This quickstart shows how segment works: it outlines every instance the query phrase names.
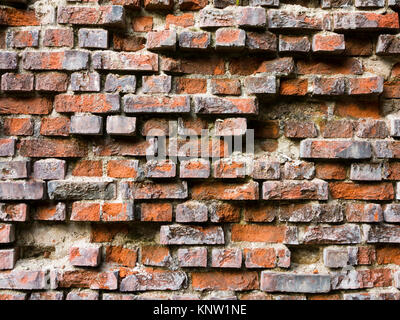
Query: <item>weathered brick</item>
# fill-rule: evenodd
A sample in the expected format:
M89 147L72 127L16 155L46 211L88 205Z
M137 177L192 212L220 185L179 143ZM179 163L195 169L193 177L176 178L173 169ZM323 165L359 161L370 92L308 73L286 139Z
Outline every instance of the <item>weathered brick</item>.
M302 140L300 146L300 157L304 158L327 159L367 159L371 158L372 154L371 146L369 142L363 141L344 141L322 140Z
M73 30L71 29L63 29L60 28L56 29L48 29L44 31L43 41L43 45L49 47L69 47L69 48L73 47L74 43L74 39Z
M328 184L324 181L316 179L311 181L290 181L278 182L272 181L263 183L263 200L281 200L288 199L292 200L297 199L301 199L328 200Z
M213 249L212 252L212 262L211 260L212 267L223 268L240 268L242 264L242 252L240 248L234 248L230 249L228 248L226 249Z
M313 36L312 43L312 48L313 52L320 53L342 53L345 49L345 39L344 35L340 34L332 33L328 33L326 34L317 34Z
M24 52L22 64L24 69L29 70L65 70L72 71L86 69L88 68L89 58L89 53L84 51L76 50L69 50L65 51L34 51Z
M240 7L234 8L230 7L225 9L203 8L199 13L198 23L201 28L224 27L236 26L237 25L241 27L263 28L266 24L266 17L265 10L261 8L257 7Z
M66 161L58 159L46 159L44 160L39 160L34 163L33 168L33 175L35 179L49 180L64 179L66 172Z
M176 207L176 221L181 223L196 222L204 222L208 220L208 210L207 206L203 203L196 201L190 201L178 204Z
M202 32L184 31L179 34L178 39L180 49L185 50L205 50L209 48L211 43L211 38L210 34L206 32Z
M16 52L7 51L3 51L3 49L0 53L0 70L12 70L17 69L18 60L18 56Z
M343 211L340 205L336 203L330 204L295 204L283 205L279 206L279 221L300 222L317 222L334 223L343 221Z
M188 245L211 244L209 245L218 244L224 244L224 233L221 227L214 226L206 227L197 226L175 225L170 225L166 226L161 226L160 233L160 243L167 245L176 245L183 244Z
M292 36L280 35L279 38L279 51L283 53L307 53L311 51L311 44L307 36Z
M69 260L71 264L71 265L76 266L95 267L99 265L101 257L100 252L101 254L100 247L80 246L78 247L71 247L70 249L69 256Z
M353 163L351 166L350 177L351 180L362 181L381 181L382 179L382 171L383 169L381 164L358 163L357 163Z
M134 31L137 32L148 32L152 30L153 30L153 17L151 16L136 16L138 17L134 17L133 20L132 26Z
M89 202L73 202L72 206L72 210L70 220L73 221L88 221L95 222L100 221L100 205L99 203Z
M15 148L16 140L14 139L0 139L0 156L13 156L15 152Z
M207 265L207 248L203 247L193 247L195 248L182 249L178 249L178 259L180 267L206 267Z
M65 113L80 112L103 113L111 113L118 112L120 109L119 95L115 94L107 94L99 93L97 94L86 94L78 95L66 94L56 95L54 102L54 107L57 112Z
M52 221L65 221L66 215L66 205L61 202L56 203L58 204L52 205L45 205L36 207L36 209L33 215L33 219L35 220Z
M212 79L211 82L211 90L212 94L219 95L240 95L241 93L241 84L239 80L223 79Z
M5 244L9 243L14 242L15 238L15 229L14 225L8 224L0 223L0 242L1 244Z
M198 200L213 200L211 199L220 200L256 200L259 198L258 183L253 181L249 181L251 182L241 184L235 183L208 183L198 184L192 187L192 198Z
M247 119L245 118L228 118L226 119L222 120L217 120L215 123L215 135L220 136L241 136L246 134L247 128Z
M208 160L202 159L192 159L190 160L186 160L180 161L180 170L179 170L181 179L182 178L208 178L210 175L210 163Z
M306 162L300 161L293 161L289 162L286 162L284 166L284 171L283 171L285 179L297 180L306 179L313 179L315 175L315 168L313 163Z
M106 199L106 200L114 198L115 194L115 185L112 183L104 181L100 182L96 181L92 181L88 182L82 181L56 180L47 182L47 191L50 199L62 200L65 199L71 200L80 199L88 200L99 199Z
M128 136L135 135L136 125L136 118L134 117L116 116L108 116L107 118L106 127L107 133L111 135L119 135Z
M231 51L244 49L245 45L246 34L244 30L231 28L219 28L216 32L215 46L216 50L229 50Z
M11 7L2 7L0 10L0 14L1 18L0 25L20 27L21 26L38 26L40 23L40 19L37 18L35 10L29 10L19 9Z
M274 272L263 271L261 274L261 290L268 292L284 292L307 293L322 293L329 292L331 288L330 279L330 275L302 274L274 273Z
M123 266L130 267L135 267L137 260L138 252L137 254L137 249L132 249L126 248L119 246L107 246L106 249L106 262L115 263Z
M323 16L320 14L316 14L312 12L304 11L292 12L288 10L278 10L272 9L267 12L268 28L271 30L305 30L303 31L312 30L323 30Z
M70 119L65 117L49 117L45 118L42 118L40 130L40 134L44 136L67 136L69 135L70 127Z
M42 271L18 270L14 270L10 272L0 273L0 288L5 289L30 290L36 290L47 289L48 285L46 279L46 273Z
M22 222L27 220L29 211L27 205L23 203L19 204L0 203L0 220L3 221L15 221Z
M333 31L346 31L350 30L361 31L370 31L391 30L395 30L399 28L399 21L397 13L392 13L384 14L369 12L340 12L333 14Z
M158 246L154 246L150 245L152 246L142 246L141 251L141 261L144 265L151 266L165 266L163 267L170 265L172 258L170 254L170 250L166 247Z
M0 199L5 200L39 200L44 198L44 183L37 181L14 181L10 182L0 182Z
M365 230L366 237L367 239L367 243L400 243L400 230L399 226L395 225L388 225L382 224L384 225L376 225L368 226Z
M71 89L74 91L81 91L86 92L95 91L100 91L100 76L98 73L94 72L75 72L71 74L71 79L70 81L71 85Z
M149 160L146 164L144 170L145 176L149 178L170 178L175 177L176 173L176 165L173 161L169 160Z
M348 222L369 222L367 223L375 222L379 222L383 220L382 207L378 204L374 204L370 203L366 204L358 203L355 203L346 205L346 218Z
M135 52L145 48L146 40L146 38L140 36L125 34L118 34L114 33L113 36L112 40L113 46L114 51Z
M137 291L160 290L177 290L181 289L187 280L187 277L185 273L181 271L174 271L153 269L149 268L139 269L135 270L121 281L120 290L123 292Z
M286 137L291 138L312 138L317 136L317 130L315 125L313 122L309 122L303 121L304 122L296 121L288 121L285 123L285 127L284 132Z
M121 76L114 74L108 74L104 85L104 90L107 92L116 92L116 91L124 93L134 93L136 90L136 77L132 75Z
M57 274L56 282L59 288L88 288L94 290L116 290L118 286L118 271L102 271L100 272L88 270L82 270L78 270L64 271L59 270Z
M302 237L302 243L307 244L355 244L361 242L361 233L359 225L349 224L345 225L337 226L325 226L307 227Z
M92 62L94 69L106 70L125 71L158 71L158 56L153 53L133 53L106 51L93 53L92 58Z
M249 51L254 52L260 52L269 53L276 52L277 50L277 39L276 35L272 33L267 31L262 33L256 32L247 32L246 35L246 46Z
M59 6L57 13L57 22L61 24L93 25L100 26L100 25L109 26L122 27L125 22L125 12L123 7L117 5L115 6L85 7L79 6Z
M187 198L188 194L188 189L186 181L179 182L175 183L174 182L168 183L156 183L148 181L149 182L137 182L133 183L125 182L121 183L122 192L124 197L129 199L131 196L134 199L183 199Z
M251 76L246 78L245 79L244 86L249 94L268 94L272 95L277 93L276 77L272 76Z
M70 133L72 134L83 135L100 135L102 134L103 124L103 118L99 116L91 115L77 115L71 117Z
M21 74L10 73L6 73L1 76L1 89L4 91L10 91L21 92L32 91L33 89L34 79L34 75L29 73Z
M158 76L143 76L142 79L142 89L143 93L153 94L162 93L169 93L171 90L171 76L165 75L160 75Z
M214 271L212 272L198 272L192 273L192 285L195 291L201 291L208 290L239 291L245 291L257 289L259 288L259 277L257 272L242 272L237 271L229 272Z
M107 30L99 29L94 29L82 28L80 29L79 30L78 37L78 41L79 47L84 48L93 48L106 49L108 46L108 34Z
M38 47L39 43L39 30L35 29L31 30L10 30L7 35L7 37L8 47L13 48Z
M81 300L86 301L90 301L99 300L99 293L95 291L89 290L73 290L69 292L66 297L66 300L77 300L77 301Z
M126 113L186 113L190 112L190 101L189 97L181 96L165 96L161 97L153 96L136 96L127 94L123 98L123 108Z
M63 73L53 72L46 72L48 73L44 73L36 74L35 79L35 90L39 91L56 92L63 92L67 91L68 85L68 75Z
M172 30L163 30L161 31L153 31L148 33L146 48L149 50L159 51L162 50L168 50L175 51L176 47L177 37L176 32Z

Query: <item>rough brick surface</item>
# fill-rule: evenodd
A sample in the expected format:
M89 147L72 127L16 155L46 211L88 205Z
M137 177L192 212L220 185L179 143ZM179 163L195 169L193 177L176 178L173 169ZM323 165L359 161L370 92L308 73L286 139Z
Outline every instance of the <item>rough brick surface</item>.
M399 23L400 1L394 0L175 0L2 0L0 16L0 299L17 300L270 299L400 300L400 203L400 27Z

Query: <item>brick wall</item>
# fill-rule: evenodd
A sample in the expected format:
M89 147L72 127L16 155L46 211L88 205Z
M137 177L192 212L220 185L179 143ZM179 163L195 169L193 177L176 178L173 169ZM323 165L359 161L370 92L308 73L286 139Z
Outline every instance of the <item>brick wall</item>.
M0 299L347 299L400 299L400 172L400 31L397 0L237 0L89 0L5 0L0 7L0 180ZM239 151L231 145L254 132L254 138L241 143L252 148ZM170 158L156 158L165 151Z

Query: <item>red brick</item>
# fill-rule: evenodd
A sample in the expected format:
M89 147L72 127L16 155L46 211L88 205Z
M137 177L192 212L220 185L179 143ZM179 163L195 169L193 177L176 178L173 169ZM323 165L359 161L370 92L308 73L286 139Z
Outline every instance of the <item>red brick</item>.
M277 262L277 256L276 252L274 248L258 248L254 249L244 249L245 264L246 268L273 268L276 266Z
M71 29L63 29L59 28L61 29L49 29L45 30L43 38L43 45L49 47L73 47L74 43L74 39L73 30Z
M69 260L71 264L71 265L76 266L95 267L99 265L101 257L100 256L101 252L99 247L80 246L82 247L70 247Z
M212 272L200 273L198 272L192 273L192 285L195 290L199 291L210 290L229 290L236 291L253 290L259 288L259 280L258 273L254 272L219 272Z
M221 95L240 95L241 91L241 85L239 80L231 79L212 79L211 82L211 90L212 94Z
M87 148L85 144L79 141L75 140L44 139L28 139L22 140L19 147L21 155L28 157L83 157L87 155Z
M110 160L107 164L107 174L109 177L120 178L133 178L137 177L138 171L138 161L136 160Z
M223 200L256 200L259 198L258 183L253 181L246 183L242 184L234 183L229 184L221 183L206 183L194 185L192 188L192 198L198 200L210 200L214 199Z
M134 220L134 209L133 202L125 201L127 202L119 203L104 203L102 207L102 213L101 220L105 222L125 222L129 221Z
M144 48L145 48L146 40L144 37L140 37L135 35L128 35L114 34L113 37L113 46L114 50L121 51L133 52L138 51Z
M317 164L316 165L316 177L320 179L329 180L344 180L346 177L346 168L345 166L341 164L323 163L319 163Z
M335 182L329 184L330 193L332 197L336 199L373 200L390 200L394 199L394 192L393 185L390 183L361 184L349 182Z
M173 25L177 27L187 28L193 26L194 26L194 17L192 13L185 13L178 16L173 15L169 13L166 17L165 25L165 29L169 29L171 25Z
M62 117L52 118L46 117L41 120L40 134L46 136L68 136L70 131L70 122L69 118Z
M142 246L141 251L141 263L148 266L167 266L170 264L172 257L171 257L169 249L167 247L155 246Z
M132 249L126 248L119 246L107 246L106 249L106 262L116 263L117 264L128 267L134 267L136 266L137 258L137 251L136 249Z
M80 160L82 161L77 162L73 168L72 173L73 176L84 176L91 177L102 176L102 162L100 161L84 160Z
M60 92L64 92L67 91L68 85L68 75L63 73L51 72L47 73L41 73L36 75L35 84L35 90L40 91Z
M46 98L37 97L29 98L20 98L4 97L0 99L0 114L49 114L52 109L52 103L50 99Z
M99 203L87 202L74 202L72 205L71 221L100 221L100 205Z
M132 22L133 30L136 32L148 32L152 30L153 28L153 17L151 16L139 16L133 18L133 24Z
M232 241L237 242L243 241L252 242L282 243L291 242L293 236L297 239L297 235L290 234L294 231L289 227L281 225L280 226L264 225L258 225L254 224L242 225L236 224L232 226L231 237Z
M66 94L56 95L54 102L54 107L57 112L64 112L68 113L77 112L107 113L114 112L118 112L120 108L119 99L119 95L107 94L86 94L78 95Z
M40 24L40 20L37 19L35 10L28 10L18 9L10 7L2 7L0 10L0 25L11 26L17 26L15 27L24 26L37 26Z
M345 40L344 35L340 34L328 33L330 34L317 34L313 36L312 49L314 52L321 53L340 53L344 51L345 49Z
M176 93L179 94L193 94L206 93L207 91L207 80L205 79L201 79L181 78L177 78L176 81Z
M28 136L33 134L33 126L34 124L31 118L6 118L3 125L4 130L4 134L12 136L17 135Z
M142 203L141 208L141 221L155 221L159 222L164 221L172 221L172 208L171 204L167 203Z

